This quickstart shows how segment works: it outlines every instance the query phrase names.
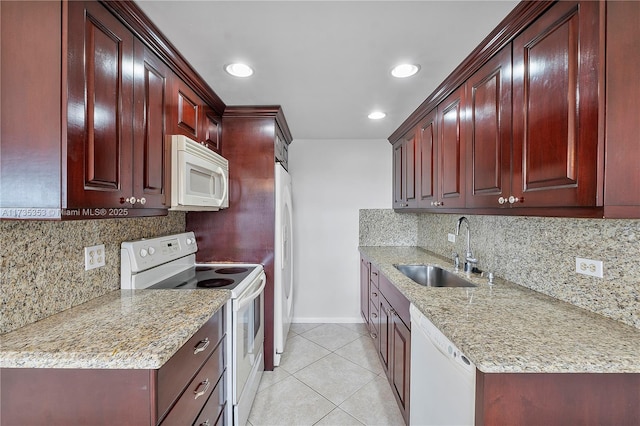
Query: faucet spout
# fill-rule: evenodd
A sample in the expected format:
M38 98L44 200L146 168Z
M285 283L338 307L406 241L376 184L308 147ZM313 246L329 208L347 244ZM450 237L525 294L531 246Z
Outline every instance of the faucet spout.
M469 222L467 218L463 216L459 218L456 224L455 232L456 236L459 236L461 226L463 222L466 223L467 229L467 236L466 234L467 242L465 261L466 260L464 267L465 272L471 272L478 260L474 258L470 246L470 226Z

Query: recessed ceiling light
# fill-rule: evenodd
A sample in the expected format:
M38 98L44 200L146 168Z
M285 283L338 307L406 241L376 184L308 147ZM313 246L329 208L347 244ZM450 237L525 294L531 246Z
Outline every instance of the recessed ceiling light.
M237 77L247 77L251 76L254 72L252 68L246 64L240 63L232 63L225 66L225 71L231 75Z
M383 112L379 111L373 111L375 112L371 112L368 116L368 118L374 120L378 120L383 118L387 115Z
M391 74L395 77L400 78L404 78L409 77L415 74L420 70L420 66L413 64L400 64L395 67L391 70Z

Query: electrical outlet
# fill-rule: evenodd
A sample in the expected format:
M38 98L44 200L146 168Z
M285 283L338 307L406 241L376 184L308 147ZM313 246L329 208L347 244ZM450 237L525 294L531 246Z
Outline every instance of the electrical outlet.
M603 278L603 261L587 259L576 257L576 272L580 274L602 278Z
M451 233L448 233L448 241L454 243L455 243L456 239L456 235Z
M85 271L97 268L105 265L105 246L102 244L84 248L85 267Z

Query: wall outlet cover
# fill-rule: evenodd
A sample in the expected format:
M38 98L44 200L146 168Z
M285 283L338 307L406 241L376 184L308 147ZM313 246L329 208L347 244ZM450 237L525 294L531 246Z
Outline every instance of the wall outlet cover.
M454 243L455 243L456 239L456 235L451 233L448 233L448 241Z
M576 271L577 273L600 278L603 278L603 262L599 260L594 260L576 257Z
M85 271L97 268L105 265L105 246L102 244L84 248L85 267Z

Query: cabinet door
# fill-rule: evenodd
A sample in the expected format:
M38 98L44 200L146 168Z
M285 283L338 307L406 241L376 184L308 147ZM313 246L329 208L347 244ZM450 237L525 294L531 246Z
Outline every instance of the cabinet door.
M211 108L204 106L202 116L202 141L206 147L222 155L221 148L221 118L215 114Z
M392 328L393 326L393 321L392 317L393 313L392 308L385 298L381 296L379 299L380 302L379 307L379 352L385 373L386 373L389 378L389 371L391 367L390 363L392 359L392 344L391 340L393 336Z
M410 370L410 356L411 352L410 345L410 331L405 324L401 321L399 316L394 314L392 317L392 343L391 347L392 355L390 374L389 375L393 389L404 417L407 424L409 423L409 412Z
M414 130L394 145L394 170L393 174L394 178L394 197L393 208L410 208L417 207L416 188L416 159L417 137L416 131Z
M597 198L597 155L600 136L598 132L600 71L600 46L599 2L586 1L582 2L564 1L556 4L513 40L513 179L512 194L519 199L521 207L582 206L594 206L603 202Z
M68 207L117 207L128 197L132 196L132 132L134 72L134 35L98 2L79 2L73 1L68 4L69 11L68 28L68 55L67 152L62 154L67 158L67 169Z
M505 200L510 196L511 181L511 46L510 44L491 59L466 82L468 95L466 120L467 136L467 190L466 207L489 207L510 206Z
M418 148L418 161L419 193L418 206L421 208L433 208L438 200L437 196L438 192L438 180L437 175L438 171L437 150L437 129L436 110L434 110L422 120L419 127Z
M202 102L195 92L186 85L181 79L176 76L173 80L171 115L170 133L183 135L197 142L202 142L200 137L201 127Z
M464 136L465 128L464 124L465 114L465 87L461 86L442 102L437 108L438 130L438 149L439 203L444 208L454 208L465 207L465 153Z
M165 135L165 115L168 103L168 93L167 86L170 72L164 63L145 47L142 42L136 41L136 82L134 90L135 103L134 122L134 159L133 174L134 196L138 199L145 200L143 206L147 208L156 208L166 206L166 174L170 168Z
M361 314L368 328L369 328L369 263L366 259L362 258L360 260L360 306Z

